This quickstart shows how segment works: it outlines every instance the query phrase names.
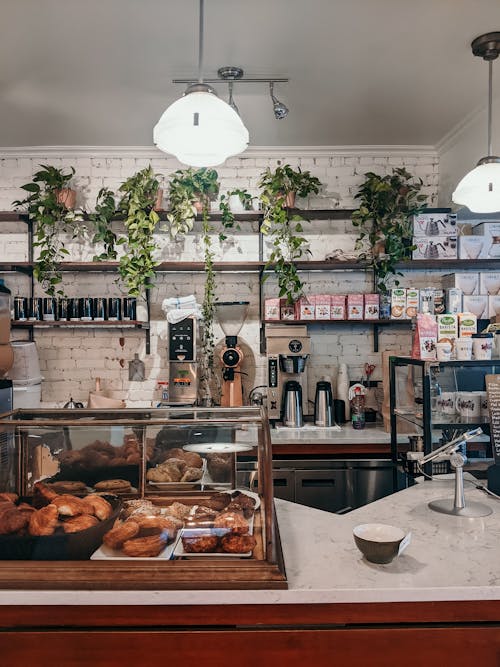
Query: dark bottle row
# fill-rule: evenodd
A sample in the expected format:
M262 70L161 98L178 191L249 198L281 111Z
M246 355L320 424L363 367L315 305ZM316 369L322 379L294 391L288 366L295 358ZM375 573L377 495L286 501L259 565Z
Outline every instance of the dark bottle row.
M17 296L13 298L14 312L14 320L19 322L54 321L135 321L137 317L137 300L133 297L90 297L68 298L37 297L31 298Z

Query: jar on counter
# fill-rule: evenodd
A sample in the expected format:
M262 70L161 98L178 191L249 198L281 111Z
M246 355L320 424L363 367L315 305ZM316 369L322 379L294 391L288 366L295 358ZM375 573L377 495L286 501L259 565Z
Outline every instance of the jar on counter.
M153 407L160 407L164 404L168 403L169 399L169 381L158 381L156 386L154 399L153 403Z

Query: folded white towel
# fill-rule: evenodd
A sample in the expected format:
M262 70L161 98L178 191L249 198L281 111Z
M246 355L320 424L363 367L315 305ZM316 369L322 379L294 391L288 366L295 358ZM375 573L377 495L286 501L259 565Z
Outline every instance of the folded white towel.
M166 318L169 323L176 323L188 317L194 317L197 319L201 319L202 315L199 307L194 309L183 309L169 310L166 315Z
M170 309L180 309L192 307L196 306L196 298L193 294L185 297L173 297L164 299L162 304L162 308L164 311Z

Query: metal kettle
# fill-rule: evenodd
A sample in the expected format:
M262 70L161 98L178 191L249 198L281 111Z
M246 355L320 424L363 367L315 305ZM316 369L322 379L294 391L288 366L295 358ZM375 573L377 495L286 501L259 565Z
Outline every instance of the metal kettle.
M302 388L299 382L294 380L290 380L285 383L284 392L282 418L283 425L287 427L303 427L302 397Z
M333 395L331 383L327 381L318 381L316 387L314 410L314 420L316 426L325 427L330 427L334 424L333 407Z
M71 396L70 399L67 403L65 403L63 407L65 408L74 409L80 409L84 408L84 407L83 403L79 402L75 402Z

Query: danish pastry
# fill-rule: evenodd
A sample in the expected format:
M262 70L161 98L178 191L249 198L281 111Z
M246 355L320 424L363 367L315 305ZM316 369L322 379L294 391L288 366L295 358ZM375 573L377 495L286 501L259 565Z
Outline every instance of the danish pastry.
M36 536L53 534L58 523L58 510L56 506L52 504L50 504L32 513L29 519L29 525L28 529L30 534Z
M82 503L86 506L88 514L92 514L102 521L103 521L110 517L113 510L111 505L104 497L97 495L88 495L82 499Z
M126 522L116 525L104 535L103 540L104 544L113 549L120 549L125 541L135 537L139 532L139 525L133 520L129 519Z
M122 549L125 555L132 557L154 557L158 556L165 546L166 542L162 535L153 535L153 536L133 538L128 540L123 543Z
M72 517L63 522L62 526L65 533L72 533L87 529L96 525L100 522L96 517L89 514L83 514L81 515Z
M58 512L61 516L66 516L70 517L88 513L88 506L78 497L66 494L58 495L52 500L52 504L57 508Z

